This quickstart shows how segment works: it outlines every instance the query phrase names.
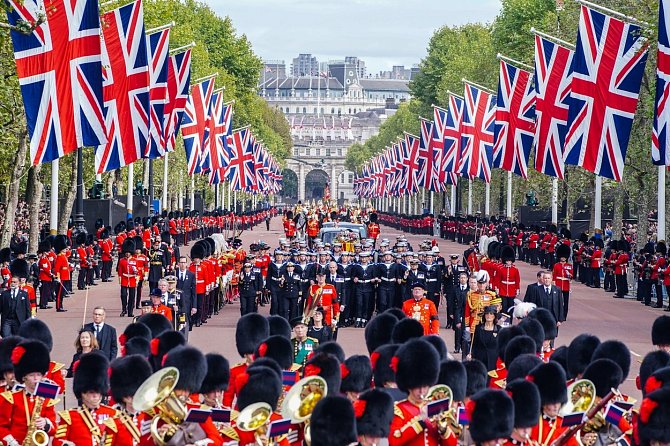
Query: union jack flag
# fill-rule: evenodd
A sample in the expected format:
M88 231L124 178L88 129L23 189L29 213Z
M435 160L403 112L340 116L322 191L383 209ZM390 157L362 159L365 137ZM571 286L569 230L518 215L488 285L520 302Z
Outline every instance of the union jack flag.
M568 125L564 158L566 164L577 165L599 176L621 181L626 153L648 51L647 40L641 35L639 26L627 23L582 5L576 48L570 71L572 75Z
M434 138L436 133L435 124L431 121L422 119L420 125L420 140L418 156L420 165L417 176L417 180L419 185L424 188L434 192L440 191L439 177L438 168L440 164L442 152L442 145L437 145L443 141Z
M105 24L103 31L103 42L105 119L107 131L107 144L96 148L96 171L100 173L117 169L132 163L141 157L148 141L149 123L149 72L143 14L142 0L137 1L106 13L101 17Z
M223 97L223 90L213 93L210 103L209 113L210 117L205 135L205 142L201 160L201 171L210 171L224 169L229 161L229 157L224 140L228 134L229 128L229 120L225 113L229 107L224 106Z
M405 153L406 167L404 176L402 186L407 194L417 193L419 185L417 179L419 168L419 138L409 133L405 133Z
M169 44L170 28L155 32L147 36L150 63L149 67L150 89L149 95L150 101L149 140L143 156L145 158L153 159L162 157L166 152L166 145L164 137L164 109L167 98L167 83L169 64Z
M534 142L535 122L535 92L530 73L501 60L496 110L495 135L495 142L493 150L494 167L498 167L516 174L526 179L529 157Z
M214 78L210 78L193 86L186 105L183 117L181 128L186 154L189 175L201 172L200 165L200 158L204 143L207 124L209 117L209 106L214 88Z
M495 110L496 96L466 82L465 89L463 114L460 128L461 138L460 174L471 179L477 177L482 178L486 183L490 182L491 174L492 153L494 138Z
M434 118L437 132L442 135L443 143L443 152L440 169L440 175L445 175L446 182L441 177L441 183L447 183L456 184L456 175L459 169L460 140L461 142L460 126L462 121L463 105L463 99L454 95L449 95L449 106L448 110L442 109L438 107L434 107Z
M535 35L535 60L534 83L536 94L536 114L537 118L535 135L536 145L534 164L537 171L546 175L563 179L564 175L563 153L565 142L570 96L571 77L569 72L574 52L545 38Z
M171 153L175 148L176 142L176 138L181 126L182 118L189 94L191 67L191 49L169 56L168 76L167 81L167 100L164 109L164 136L166 143L166 150Z
M670 30L670 0L660 0L659 11L658 50L657 56L658 62L656 74L656 111L654 117L654 125L652 137L652 147L651 151L653 164L670 166L670 129L667 127L670 122L670 106L669 102L670 96L670 37L668 33Z
M242 128L232 133L228 138L228 145L230 149L231 159L228 168L228 178L234 191L246 191L252 186L255 180L253 150L253 145L251 144L250 131L248 128Z
M265 171L265 160L267 155L265 147L257 143L257 147L254 151L254 162L255 184L254 190L257 192L266 193L267 191L267 185Z
M47 20L28 35L12 30L11 34L18 77L21 88L30 140L31 163L35 165L57 159L83 146L98 146L106 142L105 123L102 107L103 93L99 10L97 0L68 1L64 0L7 0L9 24L15 25L20 21L35 23L40 13L46 13Z

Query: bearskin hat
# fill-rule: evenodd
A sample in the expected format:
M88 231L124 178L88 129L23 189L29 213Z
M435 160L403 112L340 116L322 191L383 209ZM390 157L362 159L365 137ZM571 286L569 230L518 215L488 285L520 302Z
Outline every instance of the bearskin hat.
M331 394L336 394L340 393L341 377L341 370L340 363L335 356L325 353L318 353L311 357L306 364L304 369L303 378L307 376L313 376L317 375L322 377L326 381L328 388L328 392Z
M404 391L409 391L409 389L434 385L437 381L439 370L439 357L438 353L432 345L426 341L421 339L411 339L398 348L395 358L391 360L392 368L395 361L396 370L396 382L399 388Z
M488 375L486 366L480 361L476 359L468 360L463 362L466 372L467 381L466 392L466 397L470 397L483 389L487 388Z
M142 251L145 249L144 242L144 241L142 237L138 235L133 238L134 243L134 247L135 251L139 250Z
M24 259L18 258L11 263L10 268L10 273L11 275L20 279L27 279L30 274L28 262Z
M651 334L652 340L652 344L656 346L670 345L670 316L663 315L656 318L653 324Z
M198 392L207 373L207 363L205 357L199 349L190 346L182 345L171 349L165 358L163 367L175 367L179 370L180 374L176 389L188 391L190 393L194 393Z
M530 336L536 343L536 352L538 353L541 351L545 338L544 330L541 323L535 319L526 317L517 325L525 331L526 335Z
M100 233L100 239L104 240L110 237L110 233L109 229L105 228Z
M532 354L537 352L536 343L530 336L524 335L522 336L518 336L509 341L506 348L504 356L504 363L506 367L509 367L512 362L519 356L523 354Z
M573 379L567 375L569 375L567 365L567 352L568 350L567 346L563 345L555 349L551 355L550 360L555 362L559 364L563 369L566 373L566 377L569 379Z
M470 421L469 426L469 430L473 441L478 444L496 439L509 437L514 427L514 403L508 394L501 390L485 389L474 395L471 400L466 406L466 412L469 416Z
M517 379L508 383L506 387L507 392L514 402L514 427L521 428L529 428L537 425L540 417L541 404L539 391L536 386L532 383L523 379Z
M31 373L38 372L44 375L48 371L50 364L50 359L49 352L44 344L36 340L24 340L15 346L11 353L10 358L14 370L15 378L18 383L22 383L25 376Z
M7 372L12 372L14 368L11 358L13 350L24 339L19 336L9 336L0 340L0 376Z
M642 401L640 409L638 428L639 438L641 446L648 446L653 442L657 442L661 444L666 444L670 442L670 425L668 421L670 418L670 389L661 389L647 395Z
M103 227L104 223L102 219L103 218L97 218L95 222L95 229L101 229L99 228Z
M574 377L579 377L583 372L591 361L593 353L600 344L599 338L590 334L580 334L572 340L568 347L567 360L568 374Z
M579 237L579 240L584 243L586 243L588 240L588 235L586 233L582 232Z
M50 330L46 323L38 319L29 319L20 324L18 335L23 338L41 341L46 345L49 351L52 351L53 347L53 338Z
M401 344L413 338L421 338L424 332L423 327L419 321L411 318L405 318L405 319L398 321L393 328L391 335L391 339L393 343Z
M369 220L372 224L373 223L377 222L378 218L378 215L374 212L373 212L369 214Z
M616 251L619 249L620 249L617 241L615 240L611 240L609 243L609 247L612 251Z
M595 350L592 357L592 361L597 359L604 358L610 359L617 363L620 366L623 373L623 379L625 380L628 376L630 370L631 360L631 356L630 351L626 345L622 342L617 340L607 340L609 341L602 342Z
M278 377L283 378L283 372L280 366L275 360L268 357L262 358L257 358L247 367L246 371L252 370L258 367L263 367L270 368L274 372L275 372Z
M339 396L327 396L319 401L316 405L312 413L310 426L312 442L312 446L340 446L357 442L356 419L354 409L351 402L345 397Z
M366 345L369 353L373 352L380 346L391 342L391 334L395 326L398 321L397 317L390 313L384 312L371 319L366 326L364 332Z
M516 257L515 251L513 247L508 245L504 245L501 249L500 253L500 257L503 262L510 261L514 261Z
M644 396L647 393L645 389L647 380L656 371L670 366L670 353L662 350L657 350L651 352L646 355L641 364L639 374L637 381L637 386L642 392ZM0 349L2 349L2 343L0 343Z
M268 315L269 330L270 336L279 335L284 337L290 340L292 332L291 327L287 320L285 318L278 315Z
M85 232L79 232L76 236L74 246L76 247L80 246L85 245L86 241L87 235Z
M567 392L566 377L564 370L559 364L550 361L539 365L530 372L527 379L535 384L540 392L542 405L554 404L558 403L565 404L568 398Z
M269 337L269 324L267 319L263 316L257 313L250 313L238 318L235 337L237 350L240 356L247 354L252 354L263 340Z
M447 359L448 355L448 351L447 346L444 340L438 335L426 335L421 338L428 342L437 350L439 357L440 361Z
M123 241L122 246L122 253L124 254L128 253L133 254L135 251L135 243L133 239L132 238L128 238Z
M274 335L276 336L271 336L261 342L255 350L255 357L269 357L275 360L283 370L288 370L291 366L293 362L293 347L291 341L280 335Z
M605 397L609 393L612 388L616 389L623 381L623 374L620 367L613 360L602 358L593 361L585 370L582 377L584 379L588 379L594 383L596 390L596 395L601 398Z
M390 427L394 414L394 403L390 394L380 389L371 389L359 395L358 400L353 403L356 420L356 427L358 435L364 435L374 438L388 438L390 431Z
M207 373L200 388L199 393L204 394L219 390L220 391L226 391L229 385L230 375L230 369L228 360L222 355L214 353L207 353L205 357L207 364Z
M544 340L549 340L554 339L558 336L557 322L555 318L550 311L544 308L538 307L530 312L528 315L531 318L535 319L541 323L544 333Z
M143 315L138 318L137 322L141 323L147 326L150 330L152 339L157 337L163 333L172 330L172 325L168 319L161 314L157 313L148 313Z
M514 360L511 363L507 369L507 381L510 382L518 378L524 379L534 368L543 363L543 361L534 353L530 354L523 354L519 356Z
M46 253L50 251L51 249L51 243L46 239L45 239L38 244L38 248L37 252L38 254L42 253Z
M123 332L119 337L119 343L123 346L130 340L136 337L143 337L149 341L152 339L151 332L148 326L143 323L136 322L127 325Z
M169 245L171 241L171 236L169 231L164 231L160 233L161 242L165 243Z
M258 366L247 370L236 378L236 386L238 390L237 397L237 404L240 411L254 403L263 402L269 404L273 411L276 409L279 398L282 392L282 380L273 370L267 367Z
M140 355L130 355L123 357L117 358L112 361L110 365L109 375L111 394L114 400L118 403L122 403L124 398L129 396L133 396L142 383L152 374L152 368L146 358Z
M440 364L440 369L437 384L441 384L449 386L452 391L452 396L454 401L462 401L465 399L467 386L467 373L465 367L461 362L454 360L443 360Z
M395 383L396 381L395 372L391 366L391 360L395 355L400 345L396 344L387 344L379 347L373 352L370 357L374 381L376 387L382 387L387 383Z
M393 307L384 311L382 314L390 314L394 316L399 320L401 320L407 318L407 317L404 313L400 308Z
M162 368L162 363L166 354L175 348L186 344L186 341L181 332L171 330L163 333L150 341L151 356L151 361L154 371L156 371Z
M91 233L86 235L86 239L85 244L88 246L90 246L94 244L94 242L96 239L95 235Z
M126 342L125 347L124 345L122 353L127 356L132 355L139 355L146 358L149 358L151 354L150 342L147 338L141 337L134 337Z
M28 245L27 241L22 240L17 243L11 245L14 255L19 255L23 254L24 255L27 253Z
M115 234L117 234L117 235L125 231L126 229L126 224L124 221L120 221L115 225L114 230Z
M341 383L340 390L342 393L351 392L362 392L370 388L372 383L372 377L373 373L370 358L364 355L353 355L345 360L341 367Z
M346 356L344 351L340 344L335 341L328 341L319 345L314 351L315 354L321 352L330 354L336 357L341 364L345 361Z
M52 244L55 252L59 253L64 250L68 247L68 240L66 236L61 234L59 234L55 236L55 237Z
M500 360L504 360L506 347L510 340L517 336L525 335L525 331L521 328L515 325L505 327L499 330L497 337L497 341L498 351L497 356Z
M561 243L556 249L556 256L558 259L562 258L569 259L571 253L571 249L568 245Z
M206 257L206 254L204 246L200 244L197 243L192 246L190 254L192 259L202 259Z
M661 240L662 241L658 241L656 245L656 252L661 254L662 255L667 255L667 247L665 241Z
M109 378L108 374L109 362L107 358L100 351L94 351L82 355L74 368L73 391L77 399L81 399L82 393L89 392L97 392L102 394L103 396L107 394L109 390Z

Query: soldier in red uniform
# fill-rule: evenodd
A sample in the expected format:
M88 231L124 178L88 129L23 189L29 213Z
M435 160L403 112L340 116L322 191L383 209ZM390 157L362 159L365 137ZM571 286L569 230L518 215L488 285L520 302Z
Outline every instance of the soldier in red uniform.
M108 359L99 352L94 351L81 356L80 360L76 363L73 384L74 394L81 403L80 407L59 412L60 419L53 444L55 446L97 446L102 444L105 435L113 419L118 416L118 411L102 403L103 397L108 394L109 386L108 368L109 364Z
M67 249L67 238L63 235L57 235L53 242L53 246L57 256L54 265L54 272L56 283L56 311L61 312L68 311L63 308L63 297L66 292L65 283L70 280L70 267L68 258L65 252Z
M503 246L501 252L501 258L504 263L499 270L498 287L498 293L502 300L502 312L507 314L510 307L514 306L514 299L519 296L520 290L520 276L518 268L513 264L515 256L514 248L511 246Z
M564 316L567 321L569 303L570 287L573 276L573 269L572 264L567 262L570 255L570 246L561 243L555 251L559 262L554 265L553 270L554 283L561 291L564 305Z
M196 307L197 311L192 318L192 326L200 326L206 318L204 310L205 298L207 291L208 284L210 283L208 268L202 264L202 259L206 258L206 249L202 244L196 243L191 249L191 256L192 262L188 269L195 275L196 291Z
M287 211L283 220L283 227L285 235L288 240L293 240L296 235L296 225L293 219L293 211Z
M43 343L33 340L29 340L19 343L13 350L11 356L16 381L25 386L15 391L8 390L0 394L0 438L5 445L33 444L32 443L23 443L29 428L39 429L45 431L49 437L54 435L56 426L56 416L54 407L59 400L43 396L36 395L36 389L39 383L43 381L49 366L49 351ZM39 413L34 412L39 409Z
M436 309L434 303L425 297L425 285L419 281L411 285L412 294L412 298L405 301L402 308L403 313L408 317L419 321L424 329L424 335L435 334L439 334L439 317Z
M139 444L141 435L142 423L146 419L145 414L135 410L133 406L133 398L135 393L140 386L152 373L151 366L145 358L139 355L132 355L115 359L110 365L109 371L111 394L113 399L117 404L113 407L119 412L115 418L106 420L106 433L105 446L122 446Z
M394 406L394 416L390 426L390 433L388 438L390 446L413 445L435 445L452 446L457 444L457 438L448 427L443 432L427 415L424 407L426 403L425 398L430 387L437 382L439 371L439 359L437 351L426 341L419 339L412 339L403 344L398 350L391 361L392 367L396 373L396 382L399 389L408 394L407 399L396 402Z
M52 298L53 294L53 279L52 264L49 258L49 254L51 250L48 242L42 240L38 247L38 252L39 256L38 263L38 278L40 282L40 296L39 305L40 309L49 309L48 304Z
M373 239L373 245L376 249L376 242L380 234L380 225L376 222L378 221L378 217L377 213L373 212L369 214L368 233L368 237Z
M236 383L237 377L245 372L249 364L253 362L253 354L262 341L269 336L269 324L267 319L263 316L257 313L249 313L239 318L236 328L235 340L238 353L245 360L231 367L230 372L230 379L228 387L224 393L223 398L222 405L228 408L232 408L238 390Z
M620 240L617 245L618 248L617 253L617 257L614 264L614 271L616 286L616 292L614 296L616 298L624 298L628 293L628 285L627 278L629 258L627 253L630 249L629 243L625 240Z
M590 265L592 278L592 283L591 287L596 288L600 288L600 274L601 270L603 253L602 250L602 240L597 238L594 243L594 247L593 252L591 259Z
M509 383L505 389L512 399L514 406L514 427L508 439L501 445L506 446L530 446L529 438L533 428L537 425L539 421L541 405L539 392L536 386L531 382L521 379L515 379L513 382Z
M135 305L135 309L139 309L139 303L142 299L142 293L143 285L148 274L149 260L145 253L145 246L143 238L139 236L134 237L135 247L135 251L133 257L137 271L136 296ZM129 308L129 316L133 315L132 314Z
M324 324L333 329L336 322L339 318L340 310L340 304L338 300L337 291L334 284L326 284L325 280L327 272L327 268L321 266L317 266L316 277L317 283L310 286L305 308L311 308L322 307L324 311ZM314 304L315 299L319 300Z
M530 235L528 245L530 261L531 265L538 265L538 249L540 238L537 232L533 230Z
M135 307L135 296L137 285L137 270L134 259L131 258L135 250L134 240L130 239L126 239L123 243L122 250L123 257L120 258L117 267L117 272L121 287L121 302L122 310L120 316L122 317L128 314L132 315Z
M86 278L90 264L85 244L86 244L86 233L80 232L76 237L76 244L77 246L75 250L77 257L79 261L79 271L77 285L77 290L84 290L86 287Z
M314 249L314 244L320 230L320 226L318 218L316 214L314 214L309 217L307 224L307 232L309 247L310 249Z
M109 230L105 229L101 233L100 241L101 257L102 266L101 267L101 278L102 282L107 282L111 281L111 276L113 257L113 253L114 245L109 233Z
M22 323L19 329L18 336L27 339L36 340L42 342L47 348L50 353L53 348L53 337L46 323L39 319L34 318L26 320ZM64 364L54 361L50 361L49 367L45 377L59 385L61 389L61 393L65 393Z

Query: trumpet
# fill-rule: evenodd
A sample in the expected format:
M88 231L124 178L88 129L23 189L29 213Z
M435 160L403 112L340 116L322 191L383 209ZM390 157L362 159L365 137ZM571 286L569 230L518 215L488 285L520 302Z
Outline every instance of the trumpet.
M281 410L281 414L283 418L291 419L292 423L297 424L304 423L304 438L307 443L311 445L311 438L309 426L311 415L317 403L327 395L328 387L325 379L319 376L308 376L294 384L287 394L282 403Z

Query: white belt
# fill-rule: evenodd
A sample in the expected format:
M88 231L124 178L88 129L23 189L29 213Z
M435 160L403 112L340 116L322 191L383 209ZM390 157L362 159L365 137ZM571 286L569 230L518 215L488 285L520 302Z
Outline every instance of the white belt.
M514 285L517 283L515 282L505 281L501 281L502 284L509 285Z
M570 280L569 278L565 277L555 277L555 280Z

